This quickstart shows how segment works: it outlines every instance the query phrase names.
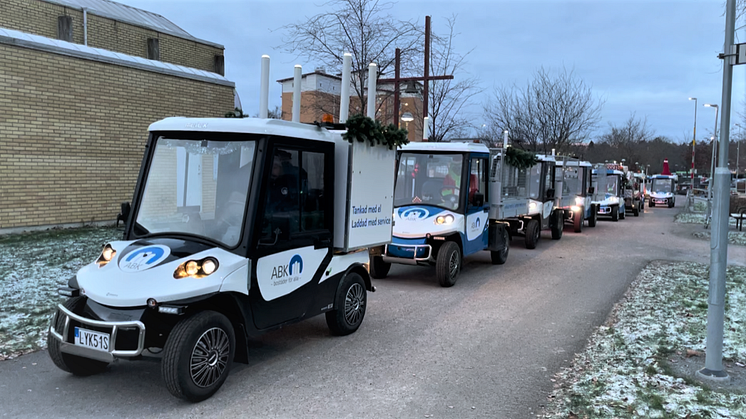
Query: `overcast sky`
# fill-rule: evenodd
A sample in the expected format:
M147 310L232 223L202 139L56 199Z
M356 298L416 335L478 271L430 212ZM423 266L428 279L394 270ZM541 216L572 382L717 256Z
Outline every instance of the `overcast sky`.
M698 139L712 135L715 122L715 109L702 107L704 103L720 103L722 91L722 66L717 54L723 51L725 0L585 0L575 1L553 0L534 1L518 0L399 0L390 12L403 20L414 20L424 27L425 15L431 15L433 32L446 31L445 18L457 14L457 49L464 53L472 49L465 71L479 78L482 92L474 98L470 111L476 126L480 126L482 103L489 99L495 86L516 84L524 87L539 67L553 70L565 67L591 87L594 93L605 101L598 135L607 130L610 124L621 125L634 113L640 118L646 118L650 129L677 142L691 141L694 122L694 103L689 97L698 97L697 123ZM224 45L226 77L235 82L245 113L258 113L261 54L271 56L270 109L280 105L281 87L275 80L293 76L293 64L302 64L305 72L312 71L318 63L299 61L277 49L286 33L282 25L302 22L323 11L324 0L117 0L122 3L162 15L195 37ZM746 65L734 66L733 109L731 124L744 120L735 113L746 114ZM736 33L736 43L746 43L746 29L742 28Z

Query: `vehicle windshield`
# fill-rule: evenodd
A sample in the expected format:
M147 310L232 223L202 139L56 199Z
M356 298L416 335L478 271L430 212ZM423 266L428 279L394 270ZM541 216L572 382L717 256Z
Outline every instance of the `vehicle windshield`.
M407 152L401 152L399 159L399 165L395 191L395 207L413 204L425 204L439 206L452 210L460 209L460 192L463 158L462 154L435 154Z
M229 247L238 245L242 230L251 174L255 157L255 141L220 141L216 139L192 140L160 137L156 141L154 155L147 171L147 176L136 219L135 232L139 235L178 233L201 236Z
M563 187L562 196L579 195L583 195L582 178L583 169L578 166L565 166L562 170L564 171L563 180ZM555 180L558 181L559 177Z
M605 192L613 195L617 195L619 190L618 188L619 180L619 175L613 174L611 175L607 175L606 178L606 183Z
M654 178L652 182L652 191L656 193L668 193L672 192L673 184L673 179Z

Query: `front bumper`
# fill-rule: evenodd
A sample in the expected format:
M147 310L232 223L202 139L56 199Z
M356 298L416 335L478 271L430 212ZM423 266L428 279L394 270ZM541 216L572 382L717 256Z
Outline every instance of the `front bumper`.
M72 312L60 304L52 319L49 330L49 334L60 342L60 350L65 353L106 362L111 362L117 357L137 357L143 353L145 342L145 325L140 321L99 321L86 318ZM72 328L78 325L110 334L110 343L108 352L77 345L70 337ZM137 333L135 348L117 349L117 339L120 333L125 331L129 333ZM55 329L59 316L64 316L64 324L61 331Z
M428 261L432 261L432 246L429 244L411 244L413 245L392 243L386 245L383 260L390 263L411 264L427 263Z

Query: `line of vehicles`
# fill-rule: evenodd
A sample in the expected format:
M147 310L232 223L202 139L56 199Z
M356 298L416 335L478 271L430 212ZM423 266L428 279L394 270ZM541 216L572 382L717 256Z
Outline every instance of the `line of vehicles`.
M553 241L561 239L566 224L579 234L584 226L594 227L600 215L622 220L629 210L637 217L644 205L644 182L620 167L597 165L562 156L529 154L509 147L490 149L479 143L411 143L398 149L346 139L343 124L313 124L258 118L232 119L176 117L152 123L132 203L123 204L121 218L126 221L122 240L107 243L97 259L80 270L59 293L67 298L52 317L48 335L49 354L56 367L81 377L103 372L112 361L160 357L162 378L173 396L196 402L209 398L224 384L233 362L248 362L250 338L323 313L332 335L349 335L360 327L367 309L367 293L375 291L372 279L385 277L394 263L434 267L436 280L443 288L456 284L465 256L489 250L493 265L506 263L512 238L523 237L526 248L536 248L543 230L550 230ZM664 198L650 194L656 205Z

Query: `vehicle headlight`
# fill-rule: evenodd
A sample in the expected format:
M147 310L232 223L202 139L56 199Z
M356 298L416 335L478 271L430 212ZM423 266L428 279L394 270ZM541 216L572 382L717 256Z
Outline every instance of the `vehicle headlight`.
M581 211L581 207L580 207L576 205L575 206L571 206L570 208L573 213L577 213Z
M585 201L583 197L576 197L575 200L575 205L579 206L583 206Z
M451 224L454 222L455 218L452 214L448 214L444 216L441 216L443 215L436 217L435 222L436 225L446 225Z
M530 202L529 205L529 210L535 210L537 207L536 203L534 202Z
M190 277L200 278L205 277L215 272L218 268L218 260L212 257L208 257L198 261L194 260L190 260L178 266L174 273L174 279L180 279Z
M101 253L99 257L96 261L100 268L104 266L113 259L116 254L116 250L109 244L107 243L103 248Z

